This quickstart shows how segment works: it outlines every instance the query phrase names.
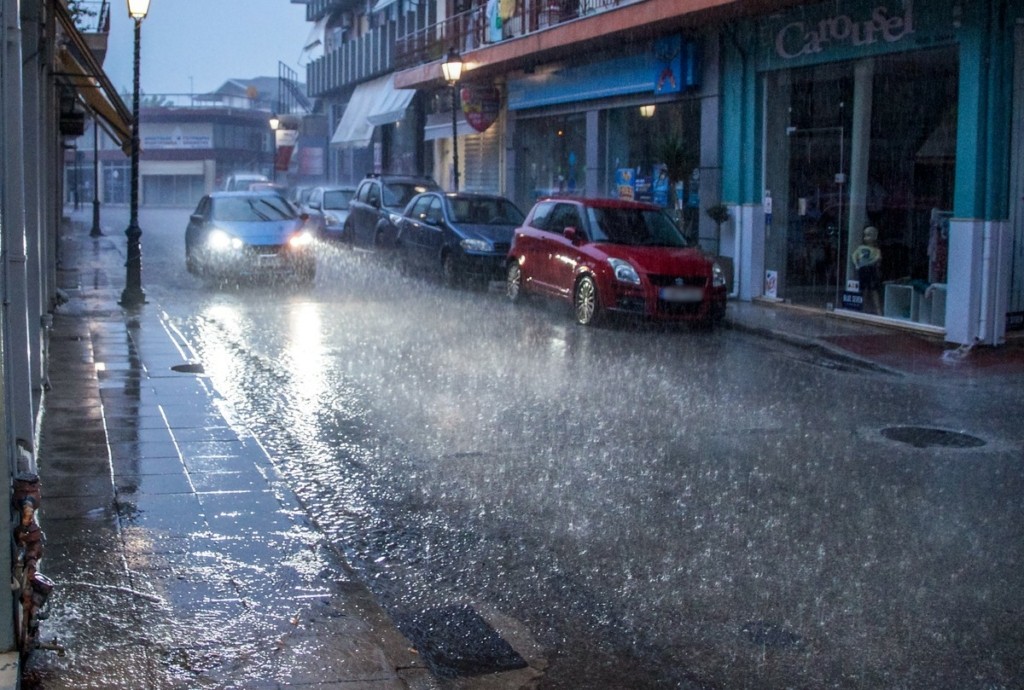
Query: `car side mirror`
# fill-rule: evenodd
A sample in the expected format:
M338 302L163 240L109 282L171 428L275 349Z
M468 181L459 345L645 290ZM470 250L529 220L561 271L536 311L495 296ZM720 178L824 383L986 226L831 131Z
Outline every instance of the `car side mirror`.
M584 236L576 227L568 226L563 231L563 236L574 244L581 244L584 240Z
M203 217L202 215L197 213L198 214L192 214L189 219L193 222L197 222L198 223L203 221Z

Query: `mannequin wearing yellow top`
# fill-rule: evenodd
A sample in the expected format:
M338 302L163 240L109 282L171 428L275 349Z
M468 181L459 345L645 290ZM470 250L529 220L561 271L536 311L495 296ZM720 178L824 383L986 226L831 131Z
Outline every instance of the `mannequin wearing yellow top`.
M869 226L864 229L862 243L851 253L851 259L856 269L861 293L865 299L865 307L870 297L872 310L876 314L881 314L880 297L879 289L881 284L880 273L881 252L877 245L878 231L874 226Z

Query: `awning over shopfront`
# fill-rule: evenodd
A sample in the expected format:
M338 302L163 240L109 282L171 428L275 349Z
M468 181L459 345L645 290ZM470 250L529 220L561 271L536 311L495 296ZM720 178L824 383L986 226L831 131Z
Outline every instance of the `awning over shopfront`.
M67 47L57 53L58 68L59 72L56 76L75 90L80 101L94 114L105 130L115 140L126 155L130 155L132 133L131 129L132 115L114 88L82 35L75 26L63 3L54 3L61 31L68 39Z
M392 123L402 119L415 93L415 89L396 89L394 85L394 73L385 77L383 91L367 117L368 121L375 126Z
M414 90L400 90L394 88L394 75L390 74L358 85L355 89L331 140L333 146L362 148L371 144L374 126L392 123L402 119L415 92Z

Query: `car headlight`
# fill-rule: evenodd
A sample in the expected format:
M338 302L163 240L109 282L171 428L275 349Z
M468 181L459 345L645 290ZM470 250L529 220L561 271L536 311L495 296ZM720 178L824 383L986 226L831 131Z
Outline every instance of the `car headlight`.
M712 266L712 284L715 288L727 286L727 282L725 274L723 270L718 262L714 262Z
M398 225L402 219L402 215L397 213L388 213L390 222L394 225Z
M476 252L489 252L493 251L492 245L487 241L479 239L463 239L460 243L461 248L465 251Z
M312 234L307 231L302 231L290 237L287 244L292 248L302 248L311 244L314 239Z
M237 250L242 248L244 244L242 240L229 234L221 229L214 229L208 235L206 244L211 249L215 251L222 251Z
M613 269L616 280L625 283L639 286L641 282L639 275L633 266L628 262L621 259L609 258L608 260Z

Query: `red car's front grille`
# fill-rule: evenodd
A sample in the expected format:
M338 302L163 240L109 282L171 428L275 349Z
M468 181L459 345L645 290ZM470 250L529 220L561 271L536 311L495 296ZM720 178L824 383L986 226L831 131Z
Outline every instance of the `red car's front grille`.
M659 275L649 275L648 277L652 285L656 287L678 286L695 287L704 287L708 280L706 276L681 276Z

